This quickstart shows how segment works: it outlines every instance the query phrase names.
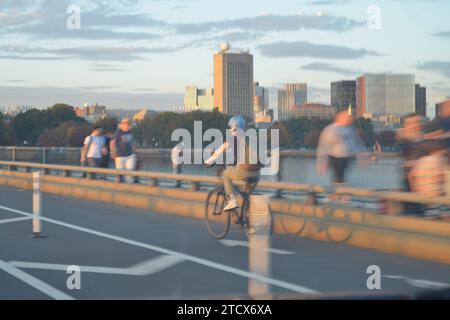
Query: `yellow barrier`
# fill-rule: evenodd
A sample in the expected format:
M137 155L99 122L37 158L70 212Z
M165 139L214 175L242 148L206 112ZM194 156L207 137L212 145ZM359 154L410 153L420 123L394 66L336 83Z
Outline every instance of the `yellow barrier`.
M314 206L304 207L302 203L283 199L271 199L270 206L274 214L274 232L312 238L317 240L342 243L352 246L376 250L421 259L450 264L450 223L426 220L419 218L381 215L373 212L340 207L330 210L326 207ZM136 184L130 185L98 180L92 180L69 177L45 175L42 178L42 192L108 203L127 207L140 208L157 212L191 217L202 219L206 192L194 191L177 188L167 188ZM32 180L31 173L8 171L0 171L0 185L4 185L26 189L32 189Z

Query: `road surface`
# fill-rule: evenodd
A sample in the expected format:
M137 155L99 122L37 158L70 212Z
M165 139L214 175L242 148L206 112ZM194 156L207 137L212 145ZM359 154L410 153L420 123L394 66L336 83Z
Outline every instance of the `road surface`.
M42 221L43 234L46 238L31 238L32 225L30 214L32 210L32 195L30 191L0 186L0 299L201 299L229 297L242 297L247 295L249 279L257 280L269 285L273 294L333 294L345 292L369 294L400 292L409 293L432 288L438 289L450 284L450 266L331 243L285 235L274 235L269 253L272 261L271 274L262 278L248 270L248 246L242 230L236 229L231 231L226 241L216 241L209 236L203 221L174 215L166 215L140 210L52 195L43 195L42 213L46 220ZM381 290L371 290L367 289L367 268L372 265L379 266L381 273ZM80 289L67 287L68 278L74 273L67 273L67 267L75 265L81 268Z

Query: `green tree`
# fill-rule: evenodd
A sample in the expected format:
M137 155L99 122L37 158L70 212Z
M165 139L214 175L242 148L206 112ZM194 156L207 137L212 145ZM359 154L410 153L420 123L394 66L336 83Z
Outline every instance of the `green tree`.
M373 125L371 119L359 118L355 121L355 125L357 129L360 129L359 133L362 140L365 144L368 147L373 145L374 141Z
M16 144L16 141L13 128L8 124L2 121L0 121L0 145L3 146L12 146Z
M313 129L306 134L304 138L304 144L307 148L316 149L318 145L320 135L321 131L318 129Z
M289 131L287 127L284 122L280 122L276 121L272 127L272 129L278 129L279 131L279 146L284 148L292 146L292 145L294 141L294 137Z
M137 144L144 147L154 147L165 148L170 148L179 142L177 141L171 141L172 133L177 129L187 129L191 134L191 138L194 139L194 121L201 121L202 125L202 133L211 128L217 128L224 134L227 127L228 120L230 117L221 113L216 109L211 112L200 111L195 111L182 114L171 112L161 112L152 117L144 119L138 123L134 129L134 133L136 138ZM210 142L204 142L205 145ZM191 143L193 146L193 139Z
M92 129L92 126L85 124L81 124L75 121L68 121L62 123L56 127L47 129L40 135L37 141L37 145L43 147L82 147L84 139L88 134L89 135Z
M50 129L56 127L63 122L72 121L80 124L87 123L84 119L77 117L72 107L65 104L57 104L52 107L45 110L31 109L14 117L11 123L12 126L19 145L35 145L38 139L46 129Z
M97 121L96 124L98 126L102 128L104 133L109 132L115 132L117 129L118 124L118 120L117 117L111 116L113 117L106 117Z

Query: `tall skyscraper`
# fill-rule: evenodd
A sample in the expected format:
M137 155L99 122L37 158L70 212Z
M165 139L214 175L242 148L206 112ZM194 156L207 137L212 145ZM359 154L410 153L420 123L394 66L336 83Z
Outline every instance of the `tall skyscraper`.
M301 105L306 104L307 100L307 83L290 83L284 85L283 89L278 89L278 120L287 120L295 116L295 105Z
M269 90L259 85L259 82L255 82L254 87L254 101L253 108L255 113L267 111L269 110Z
M331 83L331 104L337 111L348 110L349 106L351 106L352 115L356 115L356 81L352 80L342 80L344 81L339 81Z
M250 117L254 117L253 108L254 93L253 82L253 56L248 52L231 52L229 44L222 44L222 50L214 55L214 104L222 113L233 115L240 115Z
M426 89L425 87L421 87L420 84L416 84L415 87L415 113L418 114L423 115L421 116L426 117Z
M415 112L415 75L386 74L366 74L356 79L356 111L357 117L377 118L379 116L389 115L400 116Z
M209 88L205 89L200 89L195 86L187 86L185 91L184 102L184 110L187 111L199 110L210 111L214 108L214 98L213 89Z

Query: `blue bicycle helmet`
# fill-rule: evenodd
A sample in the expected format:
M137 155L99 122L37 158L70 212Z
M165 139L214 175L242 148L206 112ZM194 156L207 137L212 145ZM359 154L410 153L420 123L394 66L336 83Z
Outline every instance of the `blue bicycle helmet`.
M229 120L228 125L230 129L240 129L245 130L246 123L245 119L241 116L234 116Z

